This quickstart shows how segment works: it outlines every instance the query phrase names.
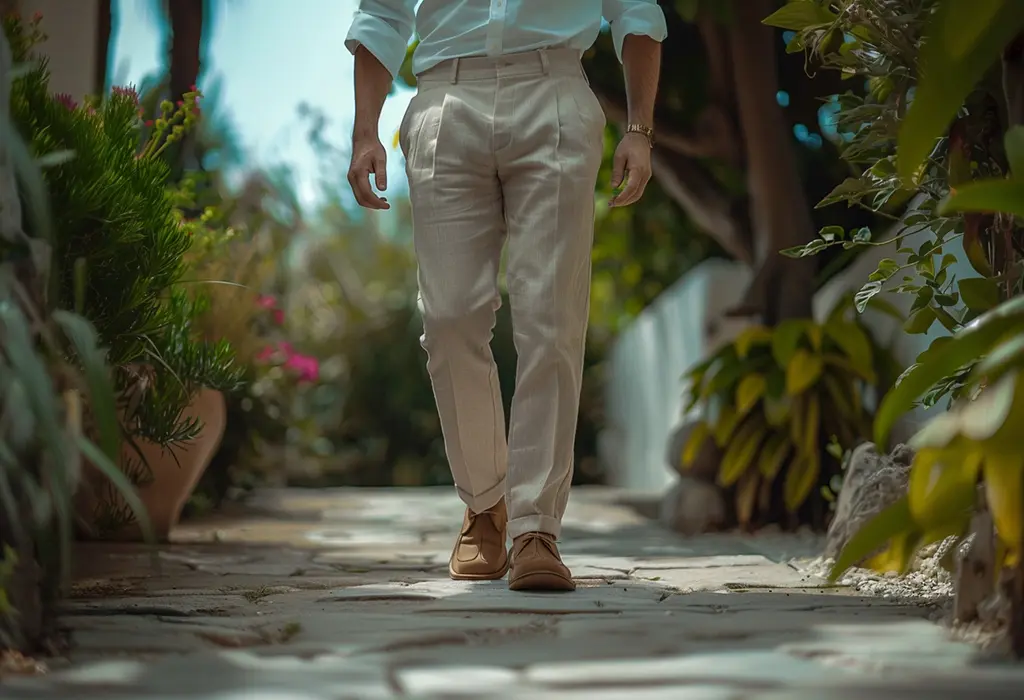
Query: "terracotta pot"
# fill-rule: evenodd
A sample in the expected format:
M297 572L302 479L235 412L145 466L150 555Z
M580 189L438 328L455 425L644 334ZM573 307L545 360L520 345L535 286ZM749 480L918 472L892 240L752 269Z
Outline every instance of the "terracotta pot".
M153 479L135 490L146 509L158 541L167 541L170 531L178 522L183 508L218 448L226 427L226 407L223 395L218 391L202 389L183 412L183 417L196 417L203 423L199 435L193 440L179 446L163 447L147 441L137 440L138 452L128 444L122 445L122 468L139 462L139 452L144 458ZM92 466L87 466L83 475L82 485L76 500L76 509L84 538L126 541L143 541L143 535L134 518L124 524L124 518L110 518L112 512L131 513L124 501L107 478Z

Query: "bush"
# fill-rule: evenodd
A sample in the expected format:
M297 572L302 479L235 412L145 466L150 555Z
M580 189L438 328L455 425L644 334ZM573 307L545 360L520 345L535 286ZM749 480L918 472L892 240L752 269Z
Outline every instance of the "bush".
M870 231L822 231L819 239L787 252L800 257L832 246L895 245L895 257L883 260L858 295L861 304L883 291L914 295L913 312L904 329L909 333L926 333L937 321L953 335L938 338L904 374L878 410L874 441L884 447L896 419L919 402L929 405L948 397L953 409L934 418L911 442L918 450L912 465L910 493L867 524L848 544L833 567L834 578L880 549L868 562L879 569L906 571L919 547L949 536L964 536L977 503L976 485L983 483L1001 547L997 562L1012 590L1014 649L1024 656L1024 445L1015 434L1024 415L1021 373L1024 366L1024 233L1014 217L1024 215L1024 58L1024 5L1008 0L987 3L984 10L966 0L892 0L880 12L862 2L790 3L766 21L795 31L794 48L805 48L825 66L868 78L872 89L867 99L840 98L839 127L850 135L844 156L863 171L840 186L827 201L844 201L889 212L898 222L895 236L875 242ZM956 280L949 273L951 246L959 244L978 277ZM905 237L920 233L925 240L915 249L903 246ZM905 270L902 282L891 284Z
M852 310L851 302L843 301L821 325L809 320L788 320L773 329L755 325L688 372L689 398L685 411L700 407L703 420L696 425L683 451L684 468L692 464L709 438L724 452L716 478L720 486L735 489L735 508L741 527L777 520L784 513L803 515L801 520L823 528L827 507L841 472L841 455L870 432L869 392L885 388L892 357L877 346Z

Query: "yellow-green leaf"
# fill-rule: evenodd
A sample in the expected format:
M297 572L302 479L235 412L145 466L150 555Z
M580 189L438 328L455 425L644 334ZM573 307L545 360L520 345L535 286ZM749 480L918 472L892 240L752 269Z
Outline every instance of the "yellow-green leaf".
M1019 329L1024 321L1024 297L1015 297L975 320L972 324L941 344L934 344L922 355L918 364L904 373L899 384L886 395L877 412L874 430L874 442L882 449L886 447L892 427L899 418L913 407L915 401L938 381L972 361L989 353L1004 336Z
M772 354L777 364L781 367L788 367L799 346L800 342L811 322L801 319L789 319L778 325L774 330L772 341Z
M786 366L786 392L791 396L799 395L812 386L818 380L822 373L824 365L824 361L821 355L814 354L799 348Z
M795 513L811 493L818 479L820 468L820 455L816 452L800 455L791 462L785 476L783 497L786 510L791 513Z
M1023 544L1024 530L1024 451L1018 449L1011 451L999 451L986 454L984 466L986 493L988 503L999 536L1012 552L1019 553Z
M820 400L817 394L810 394L806 403L806 411L802 427L803 432L801 437L801 441L797 446L807 455L819 455L820 414L821 414Z
M904 496L864 524L849 540L836 559L829 576L830 580L834 582L848 569L859 564L879 548L884 546L894 538L902 534L917 531L909 507L908 498Z
M730 437L735 429L741 417L732 406L727 405L722 407L721 412L717 420L712 427L712 434L715 441L718 446L723 446Z
M825 331L830 339L842 350L853 366L863 373L874 373L874 357L872 344L870 338L859 324L841 319L837 319L825 325Z
M718 483L723 487L728 487L737 482L747 470L767 432L767 427L762 421L752 418L742 425L731 442L722 460L718 475Z
M395 130L392 141L392 149L398 149L400 142L400 130Z
M1024 218L1024 175L1019 175L1012 179L989 179L976 181L958 188L941 204L940 212L945 215L956 212L1003 212Z
M992 278L979 277L958 280L958 288L961 299L970 310L981 313L990 310L999 304L1001 293L998 285Z
M746 358L752 348L759 345L766 345L770 343L772 339L772 335L771 330L763 326L757 325L745 329L739 333L734 342L737 354L739 358Z
M792 0L761 21L764 24L770 26L788 30L799 31L815 26L832 23L838 16L826 7L819 4L813 0Z
M1024 28L1024 15L1017 2L1005 2L965 51L959 56L951 55L946 42L939 39L944 33L954 2L973 2L973 0L948 0L939 4L924 30L926 40L921 51L920 64L920 79L916 87L915 95L901 124L897 142L897 159L899 176L906 182L914 181L923 163L935 147L938 138L943 135L970 92L996 62L1004 47Z
M903 329L907 334L917 335L927 333L937 318L936 310L931 306L926 306L913 313L909 319L904 323Z
M976 487L978 470L981 464L981 451L970 442L967 449L922 449L915 456L911 469L908 492L908 501L911 513L919 529L925 532L946 531L957 531L966 526L976 499Z
M737 485L735 496L735 503L738 523L742 527L748 526L752 520L760 482L760 475L755 471L747 471Z
M977 42L1003 5L1008 0L945 0L949 6L942 30L941 39L945 44L945 48L953 59L963 57Z
M789 418L792 402L788 397L783 396L777 399L766 397L763 405L764 415L769 425L777 428L783 426Z
M737 388L736 402L738 412L742 415L746 415L757 403L765 394L767 383L764 375L757 373L746 375Z
M694 425L688 437L681 454L681 463L684 468L689 468L696 459L702 447L710 435L710 430L708 425L705 421L700 421Z
M893 537L885 550L869 559L866 563L866 567L879 572L894 572L902 574L906 572L915 552L920 545L921 535L918 531L913 530L900 533Z
M777 432L770 437L760 451L758 470L765 478L770 480L775 478L779 472L787 455L790 451L790 442L788 437L785 433Z

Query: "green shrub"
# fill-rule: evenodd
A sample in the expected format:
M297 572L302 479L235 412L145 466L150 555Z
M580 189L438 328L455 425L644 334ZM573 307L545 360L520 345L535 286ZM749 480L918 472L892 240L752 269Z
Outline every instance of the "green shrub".
M164 102L146 141L142 137L145 127L135 90L117 87L103 101L89 100L77 105L69 95L51 95L46 61L30 54L34 39L38 40L38 20L28 24L8 16L3 25L23 68L11 88L11 118L35 158L42 162L53 218L55 304L76 309L95 326L102 344L108 348L108 361L117 371L117 385L122 394L134 392L137 399L121 404L133 434L164 445L191 439L200 426L179 416L199 385L225 391L236 388L242 376L225 344L202 342L193 331L192 321L203 301L183 295L177 287L187 276L184 256L191 244L191 228L181 217L169 188L170 170L161 157L162 150L190 128L197 117L198 93L190 93L179 108ZM25 224L30 235L35 234L38 223L30 218Z
M805 519L821 528L827 511L822 500L831 498L835 479L840 476L842 452L870 434L871 415L865 398L869 389L885 389L892 361L888 353L878 347L853 311L851 302L843 301L821 325L810 320L788 320L774 328L752 326L686 374L689 391L686 413L699 406L702 417L683 449L683 468L691 465L708 439L724 452L716 478L721 487L735 487L735 506L739 523L745 527L777 518L782 512L796 514L807 504ZM838 442L839 450L828 447Z

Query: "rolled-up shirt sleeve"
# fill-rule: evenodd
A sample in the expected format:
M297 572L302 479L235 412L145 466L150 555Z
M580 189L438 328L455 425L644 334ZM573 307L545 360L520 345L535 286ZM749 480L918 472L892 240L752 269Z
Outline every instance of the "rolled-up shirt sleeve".
M360 0L345 41L346 48L353 54L359 46L363 46L380 61L393 77L397 75L403 61L414 30L415 10L416 0Z
M656 0L603 0L602 14L609 23L616 53L621 63L625 37L631 34L645 35L659 42L664 41L667 35L667 27L664 14Z

